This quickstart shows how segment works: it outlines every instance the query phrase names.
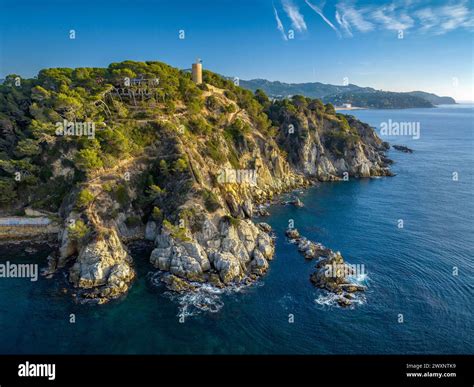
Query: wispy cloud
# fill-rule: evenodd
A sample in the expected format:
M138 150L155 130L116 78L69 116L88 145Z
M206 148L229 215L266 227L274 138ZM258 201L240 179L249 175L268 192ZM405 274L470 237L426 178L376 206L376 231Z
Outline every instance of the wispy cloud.
M468 8L468 1L462 1L456 4L437 6L439 7L428 7L417 10L415 14L420 24L420 31L426 33L432 33L438 35L444 34L458 28L465 28L471 30L474 28L474 19L473 10Z
M329 25L336 33L340 38L341 34L339 31L330 20L327 19L320 8L315 5L311 3L307 0L305 0L306 4L312 9Z
M375 23L377 23L383 28L396 31L401 30L406 30L412 28L414 24L414 20L404 11L399 9L393 3L386 6L382 6L370 12L369 17L373 19Z
M352 36L352 29L356 29L361 32L365 32L372 31L375 27L373 23L367 19L367 12L369 9L368 7L360 8L356 8L352 2L341 2L336 5L336 8L339 15L339 19L344 22L345 26L344 30L349 32L348 36ZM335 19L339 22L338 18Z
M469 0L456 1L450 0L449 4L426 6L417 1L411 0L396 0L385 4L358 6L355 0L342 0L337 3L335 18L341 30L345 36L352 37L354 31L365 32L376 30L408 30L421 33L430 33L440 35L460 28L474 30L474 13L470 6Z
M307 30L307 26L304 19L303 15L300 12L297 6L290 0L283 0L282 2L284 10L290 19L292 23L293 28L297 31L299 32L303 32Z
M342 16L337 9L335 15L336 20L340 26L346 36L351 37L353 36L350 26L350 25L345 18L343 14Z
M288 39L285 32L284 27L279 16L277 11L275 7L273 5L274 14L277 24L277 28L281 33L282 37L285 41L288 40Z

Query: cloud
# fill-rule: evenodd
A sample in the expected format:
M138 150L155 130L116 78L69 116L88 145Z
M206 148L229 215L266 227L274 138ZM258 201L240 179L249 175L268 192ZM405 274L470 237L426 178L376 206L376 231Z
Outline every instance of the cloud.
M320 8L315 5L311 3L307 0L305 0L306 4L318 14L336 33L340 38L341 35L339 31L330 20L327 19Z
M371 8L367 7L357 9L351 2L341 2L336 5L336 9L340 16L340 20L344 20L348 30L356 29L361 32L365 32L372 31L375 27L371 21L367 20L367 15Z
M304 20L303 16L300 12L297 6L295 6L291 0L283 0L282 2L284 10L290 19L292 23L292 26L299 32L303 32L307 30L307 26Z
M399 9L393 3L387 6L382 6L370 12L369 17L370 17L383 28L396 31L401 30L406 30L412 28L414 24L414 20L403 11Z
M470 9L468 0L463 0L456 2L452 1L443 5L425 6L415 0L396 0L386 4L358 6L354 0L342 0L337 3L335 17L338 24L345 36L352 37L355 30L363 33L375 30L411 30L415 33L429 33L440 35L458 29L474 30L474 12Z
M350 25L344 17L344 16L339 13L340 12L336 10L335 16L338 23L345 34L346 36L351 37L353 36L350 26Z
M444 5L436 7L427 7L419 9L414 13L420 25L420 31L424 33L432 33L436 35L440 35L459 28L464 28L470 30L474 29L474 20L473 11L467 7L467 1L462 1L456 4Z
M288 39L285 32L284 27L279 16L277 11L275 7L273 6L274 13L277 24L277 28L281 33L282 37L285 41L288 40Z

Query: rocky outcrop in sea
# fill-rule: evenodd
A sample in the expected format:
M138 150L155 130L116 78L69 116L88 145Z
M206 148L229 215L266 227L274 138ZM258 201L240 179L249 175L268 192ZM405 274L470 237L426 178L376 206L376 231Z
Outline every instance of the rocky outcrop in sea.
M156 248L151 252L150 261L156 268L171 273L173 277L164 277L166 285L171 289L182 288L183 281L192 282L208 282L218 287L229 286L253 281L266 272L269 266L268 261L273 260L274 248L274 242L270 235L271 230L268 224L256 225L249 219L243 220L233 224L224 219L216 226L211 223L206 224L204 232L182 238L173 237L171 230L164 229L156 236L155 243Z
M345 262L340 252L335 252L321 244L313 242L304 237L302 237L296 228L288 228L285 233L289 240L297 245L298 251L307 259L318 259L316 266L316 271L310 275L310 281L317 287L323 289L336 295L336 300L339 305L344 307L352 305L354 297L354 293L366 291L366 287L357 283L353 280L353 276L358 274L353 266Z

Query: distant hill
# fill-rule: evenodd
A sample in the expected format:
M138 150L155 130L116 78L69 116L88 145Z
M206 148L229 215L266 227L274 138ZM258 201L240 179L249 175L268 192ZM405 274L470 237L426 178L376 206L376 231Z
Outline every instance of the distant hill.
M455 104L456 102L452 97L444 96L439 96L435 94L421 91L415 91L406 93L407 94L425 99L435 105L448 104Z
M272 98L282 98L293 95L301 95L312 98L317 98L322 99L325 104L329 102L339 106L345 103L350 103L354 106L369 108L403 108L426 107L432 107L439 104L453 104L456 102L450 97L440 97L434 94L419 91L409 92L391 92L379 90L368 87L361 87L353 84L349 84L345 86L326 84L318 82L308 83L287 83L276 81L270 81L263 79L255 79L251 80L240 80L240 86L253 91L261 89Z
M285 97L289 95L303 95L312 98L323 98L326 96L347 92L376 90L369 88L362 88L356 85L350 84L346 86L342 86L320 83L321 82L307 83L287 83L276 81L270 81L262 79L255 79L251 80L240 80L239 84L240 86L254 91L257 89L263 89L269 96L276 97Z
M341 106L345 103L349 103L353 106L376 109L393 109L416 108L427 108L434 107L434 104L420 97L402 93L390 92L374 90L370 92L362 91L347 92L324 97L323 98L324 103L331 103L336 106Z

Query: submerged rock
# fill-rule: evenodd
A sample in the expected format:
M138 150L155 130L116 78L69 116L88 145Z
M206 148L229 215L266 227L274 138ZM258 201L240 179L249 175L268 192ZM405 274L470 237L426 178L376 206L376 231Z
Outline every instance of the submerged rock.
M163 282L169 290L180 293L192 291L196 291L196 287L191 284L188 282L172 274L167 274L169 275L166 275L161 278L161 282Z
M393 148L399 151L406 153L413 153L413 150L405 146L401 145L393 145Z
M299 207L300 208L304 207L304 205L302 201L298 198L295 198L295 199L289 202L289 204L291 204L295 206L295 207Z
M289 228L285 231L285 235L290 239L299 239L300 237L299 231L295 228Z
M255 214L261 217L271 216L270 215L270 214L266 208L262 206L261 206L256 209Z

